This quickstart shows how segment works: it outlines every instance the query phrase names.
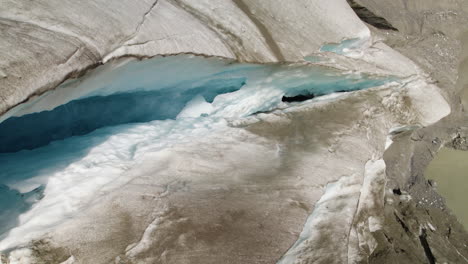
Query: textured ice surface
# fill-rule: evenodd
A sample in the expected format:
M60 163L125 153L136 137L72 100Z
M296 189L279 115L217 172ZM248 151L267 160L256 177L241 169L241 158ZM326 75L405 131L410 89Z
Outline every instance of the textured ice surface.
M189 56L177 56L139 61L129 61L123 64L101 67L82 79L70 82L30 103L18 107L9 113L11 117L0 124L0 145L4 153L0 153L0 183L7 187L0 194L0 201L10 200L15 202L0 202L2 212L9 211L8 215L0 215L3 226L0 245L0 249L6 249L37 237L79 211L84 209L104 195L131 180L135 176L127 171L138 166L145 156L179 144L183 144L212 133L230 129L226 121L273 109L282 105L281 96L308 93L323 95L339 91L349 91L379 86L395 79L390 77L373 77L361 74L345 74L334 69L307 64L287 65L268 65L238 64L218 59L207 59Z

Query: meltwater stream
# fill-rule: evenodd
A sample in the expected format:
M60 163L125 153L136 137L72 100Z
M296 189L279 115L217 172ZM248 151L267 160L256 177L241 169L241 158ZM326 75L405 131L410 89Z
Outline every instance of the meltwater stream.
M187 55L158 57L141 61L131 58L101 66L79 79L68 81L58 88L15 108L0 118L0 250L11 248L38 236L90 205L104 195L131 180L125 172L136 166L144 156L170 147L197 139L215 131L230 129L227 120L238 119L257 113L287 106L282 100L283 96L293 97L304 94L308 98L338 92L344 92L379 86L396 80L392 77L378 77L355 73L344 73L334 69L310 64L278 64L274 65L242 64L217 58L206 58Z

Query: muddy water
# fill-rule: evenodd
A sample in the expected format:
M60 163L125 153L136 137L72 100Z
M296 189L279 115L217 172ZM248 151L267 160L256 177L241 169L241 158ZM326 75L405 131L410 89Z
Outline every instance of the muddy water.
M466 228L468 228L468 151L464 151L447 148L442 148L433 161L429 165L426 171L426 178L437 181L437 190L446 200L448 206Z

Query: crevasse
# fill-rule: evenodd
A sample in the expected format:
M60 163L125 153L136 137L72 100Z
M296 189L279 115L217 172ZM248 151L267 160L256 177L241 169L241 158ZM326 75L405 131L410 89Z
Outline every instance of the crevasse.
M242 64L217 58L206 58L187 55L158 57L141 61L130 59L101 66L79 79L68 81L58 88L13 109L0 119L0 210L0 250L10 248L37 236L88 206L111 190L128 182L132 176L123 173L136 165L143 157L203 136L214 131L233 129L228 126L226 119L239 119L256 113L287 106L281 99L286 95L312 94L316 96L376 87L397 80L393 77L346 73L308 63L300 64Z

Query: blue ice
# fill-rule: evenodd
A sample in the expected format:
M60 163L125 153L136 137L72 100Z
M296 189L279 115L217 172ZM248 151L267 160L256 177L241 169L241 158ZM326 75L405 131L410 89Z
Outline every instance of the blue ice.
M354 49L360 46L361 39L357 38L352 38L354 39L346 39L342 41L339 43L332 43L323 45L320 49L320 51L325 52L331 52L336 53L342 55L347 51L345 50Z

